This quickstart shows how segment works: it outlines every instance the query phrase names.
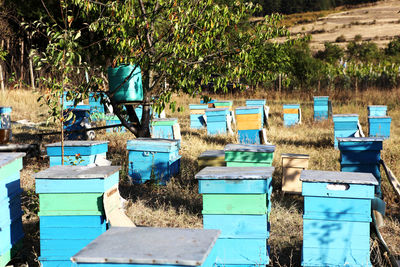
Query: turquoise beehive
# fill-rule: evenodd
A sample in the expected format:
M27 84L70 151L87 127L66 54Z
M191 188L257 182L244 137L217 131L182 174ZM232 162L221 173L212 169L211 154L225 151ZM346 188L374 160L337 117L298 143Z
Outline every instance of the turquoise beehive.
M210 135L222 134L226 134L227 130L227 116L229 113L229 109L227 108L208 108L210 109L206 109L207 127L207 134Z
M335 114L337 115L333 115L334 129L334 147L336 148L338 147L338 143L337 138L340 137L354 137L355 134L358 130L358 126L359 118L358 114Z
M370 116L368 117L369 135L371 137L382 137L386 139L390 138L390 133L391 121L392 121L391 117L387 116Z
M371 209L371 201L374 197L374 188L378 183L372 174L366 173L352 173L328 171L303 170L301 174L302 188L302 194L304 198L303 233L302 266L372 266L370 260L370 235Z
M329 115L330 115L329 104L329 96L314 96L314 120L319 121L328 119Z
M368 111L368 115L369 117L372 116L372 117L379 116L386 116L387 110L387 106L383 105L371 105L367 107Z

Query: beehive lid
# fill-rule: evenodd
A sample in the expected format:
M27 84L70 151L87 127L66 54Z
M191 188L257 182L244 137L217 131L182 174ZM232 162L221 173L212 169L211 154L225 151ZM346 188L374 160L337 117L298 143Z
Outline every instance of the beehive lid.
M16 160L25 156L27 154L25 153L19 152L17 153L0 153L0 168L3 167L8 164Z
M328 96L315 96L312 98L317 99L326 99L330 97Z
M301 154L287 153L283 153L282 152L281 157L288 158L294 158L309 159L309 155L305 154Z
M209 150L204 152L198 157L201 158L209 158L224 157L225 155L225 151L223 150Z
M92 167L84 166L77 166L64 165L60 166L54 166L49 168L34 175L35 179L102 179L106 178L119 171L122 168L119 166L96 166Z
M371 185L378 185L378 182L374 176L370 173L348 172L327 171L311 170L303 170L299 179L304 182L312 182L335 183L359 184Z
M11 113L12 111L12 107L8 106L0 106L0 113Z
M211 180L209 179L222 180L247 180L251 179L264 180L272 177L272 173L274 172L274 167L206 167L199 172L195 175L195 179L203 180L204 179Z
M254 109L259 110L261 106L240 106L242 107L237 107L236 110L245 110Z
M384 138L380 137L339 137L336 139L340 142L383 142L384 140Z
M381 107L385 108L388 106L384 105L369 105L368 108L375 107Z
M208 108L207 110L206 108L206 112L210 112L223 111L228 110L228 108Z
M354 116L358 117L360 115L356 114L336 114L332 116L335 117L356 117Z
M112 227L76 254L70 259L74 262L87 263L115 263L163 265L175 265L198 266L202 265L211 251L220 233L219 230L166 228L136 227Z
M64 141L64 147L72 147L77 146L75 147L90 146L94 146L98 145L107 144L110 142L108 141L74 141L70 140L72 141ZM46 147L61 147L61 142L55 142L57 143L47 144Z
M148 151L169 152L173 151L178 150L179 142L181 141L172 139L152 138L135 138L137 139L129 140L127 143L127 150Z
M239 152L237 151L244 152L264 152L268 153L276 151L275 150L275 146L273 145L263 145L245 144L229 144L225 146L225 151L230 151Z
M178 119L176 118L156 118L152 120L151 124L154 125L164 125L171 126L178 122Z
M368 116L368 119L389 119L392 117L388 116Z

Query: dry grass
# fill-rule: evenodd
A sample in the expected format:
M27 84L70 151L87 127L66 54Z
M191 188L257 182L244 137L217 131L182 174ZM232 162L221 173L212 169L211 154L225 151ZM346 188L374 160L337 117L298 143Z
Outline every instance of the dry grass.
M284 194L280 191L282 170L280 160L281 153L303 153L311 155L309 169L332 170L339 171L339 152L333 149L333 124L331 120L320 123L313 123L312 93L293 92L280 94L275 92L264 93L247 91L239 95L214 96L219 99L235 99L235 106L243 105L246 98L265 98L271 109L270 126L267 131L269 141L277 146L273 163L276 169L273 179L274 190L272 195L271 236L269 241L273 266L300 266L302 239L302 223L303 201L301 196ZM127 160L126 141L134 137L130 134L106 134L102 132L97 132L97 139L109 141L108 158L116 165L122 165L120 189L123 196L129 200L128 214L137 225L148 226L202 228L202 202L194 176L198 171L197 157L205 150L222 149L227 143L237 143L237 136L207 136L204 130L197 131L189 129L189 103L198 103L198 99L194 99L181 95L175 98L178 104L186 108L183 112L173 114L167 109L168 117L178 117L183 135L181 152L181 175L172 179L165 187L152 184L130 185L127 175ZM391 138L384 142L382 157L395 174L400 177L400 107L400 90L382 91L371 89L357 96L350 92L322 92L315 95L330 95L333 102L333 113L359 113L363 130L367 131L367 104L387 104L389 109L388 113L392 118ZM23 188L24 225L27 236L24 249L21 258L22 262L26 261L33 266L37 266L37 255L39 250L38 227L38 204L37 197L34 193L34 182L32 174L48 167L47 159L25 159L21 180ZM45 121L46 111L39 108L31 91L8 91L7 95L0 95L0 105L13 106L12 120L27 119L36 122ZM383 235L396 255L400 256L400 218L399 199L392 191L387 181L383 177L383 186L384 198L387 203L387 216L385 220L386 225L383 229ZM303 118L303 124L290 128L283 128L282 103L301 103ZM27 130L13 124L14 143L39 142L34 130ZM44 143L57 141L57 136L45 138ZM47 130L54 129L47 126Z

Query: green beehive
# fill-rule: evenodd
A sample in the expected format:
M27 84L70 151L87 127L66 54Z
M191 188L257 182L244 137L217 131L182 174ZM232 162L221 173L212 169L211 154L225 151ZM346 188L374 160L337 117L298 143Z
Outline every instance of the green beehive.
M229 144L225 146L225 156L226 166L231 167L261 166L266 167L272 166L273 157L275 149L275 145L265 145L243 144Z

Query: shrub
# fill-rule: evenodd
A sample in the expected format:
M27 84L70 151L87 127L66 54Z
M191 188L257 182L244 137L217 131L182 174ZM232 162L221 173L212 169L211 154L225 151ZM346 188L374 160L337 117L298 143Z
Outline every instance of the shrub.
M346 42L346 37L345 39L344 35L341 35L337 37L335 41L338 42Z

